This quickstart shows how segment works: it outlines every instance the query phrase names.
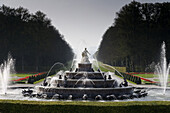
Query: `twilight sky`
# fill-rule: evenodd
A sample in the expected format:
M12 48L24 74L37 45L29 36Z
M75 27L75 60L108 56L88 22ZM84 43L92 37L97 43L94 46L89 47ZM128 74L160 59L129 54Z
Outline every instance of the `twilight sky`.
M131 2L133 0L0 0L0 5L4 4L8 6L17 8L17 7L21 6L28 9L31 13L34 13L39 10L48 15L46 16L52 20L52 24L58 29L60 33L64 35L65 40L69 43L74 50L75 51L82 51L83 47L87 47L90 53L91 52L92 53L96 51L102 39L102 36L108 28L110 26L114 23L114 19L116 15L116 12L118 12L122 6ZM135 1L144 2L170 2L170 0L137 0Z

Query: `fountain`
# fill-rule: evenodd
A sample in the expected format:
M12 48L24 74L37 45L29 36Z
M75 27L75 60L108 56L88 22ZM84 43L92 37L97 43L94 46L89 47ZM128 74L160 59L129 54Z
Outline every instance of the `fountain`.
M129 84L123 84L118 82L114 77L114 75L110 75L110 73L101 72L99 68L96 72L92 67L92 63L90 61L88 55L89 53L86 48L82 53L82 58L76 69L74 70L71 69L68 71L57 73L57 75L53 77L48 77L46 78L44 83L46 83L40 86L36 86L36 97L38 98L53 99L66 99L70 100L74 99L83 100L111 100L120 99L120 100L124 99L128 99L130 98L146 96L148 94L146 93L140 93L140 91L136 92L134 91L134 87L130 86L127 85ZM23 92L23 95L32 97L33 95L30 93L26 92ZM124 79L125 81L123 82L127 83L126 79Z
M165 42L163 42L161 49L160 61L155 67L155 74L158 75L160 82L160 84L163 89L163 94L165 94L168 81L169 72L170 66L170 62L167 66L166 53L166 51Z
M12 71L14 71L14 61L10 55L8 55L8 57L7 61L3 61L5 62L1 64L0 69L0 90L1 94L6 94L7 92L7 90L9 82L10 76Z
M165 47L165 43L163 43L162 46L161 58L160 63L157 64L155 72L159 75L161 86L162 86L161 90L158 88L152 88L146 89L137 88L130 86L124 78L124 83L115 77L115 74L112 72L103 72L99 69L99 65L97 59L89 60L87 53L82 54L82 59L79 63L75 58L69 71L60 70L54 77L46 77L44 84L40 85L36 85L34 89L30 89L26 90L24 89L20 89L18 86L10 88L8 87L9 76L13 67L14 62L12 58L8 56L8 60L2 64L1 63L0 70L0 99L26 100L47 101L47 99L52 99L49 101L55 101L59 99L70 100L105 100L128 101L170 101L170 95L167 94L170 93L170 90L166 90L168 78L169 69L170 64L167 66ZM52 70L55 65L61 65L64 67L62 63L56 62L50 69L48 73ZM162 88L163 88L163 94L165 94L165 90L167 95L162 95L162 94ZM78 66L74 66L75 63ZM74 70L73 67L77 67ZM94 61L92 63L89 61ZM9 88L7 92L7 87ZM113 68L115 71L117 70ZM28 87L30 87L28 83ZM139 98L144 97L146 98Z

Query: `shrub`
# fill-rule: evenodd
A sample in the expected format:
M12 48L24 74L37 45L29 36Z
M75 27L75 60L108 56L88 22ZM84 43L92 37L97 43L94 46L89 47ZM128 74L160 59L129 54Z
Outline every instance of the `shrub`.
M121 75L117 72L115 70L115 74L121 77L123 76L121 76L122 74L125 79L126 77L126 79L131 81L137 84L141 84L141 78L140 77L129 74L124 73L120 72L121 74Z

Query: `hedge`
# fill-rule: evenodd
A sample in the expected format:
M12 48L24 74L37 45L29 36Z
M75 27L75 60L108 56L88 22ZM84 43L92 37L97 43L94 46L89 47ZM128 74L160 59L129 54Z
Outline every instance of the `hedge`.
M34 75L30 76L29 75L28 82L29 83L33 84L33 83L42 79L46 77L47 75L47 73L42 73L44 74L41 74L37 76ZM50 76L54 74L55 74L55 72L51 72L48 76Z
M170 102L168 101L152 101L142 102L138 101L126 102L73 102L75 101L69 102L62 101L52 102L32 101L4 100L3 102L1 99L0 104L0 112L5 113L166 113L170 112Z
M137 84L141 84L141 78L137 76L131 75L131 74L122 73L121 71L119 74L117 71L115 71L115 74L119 76L122 77L121 75L123 75L124 78L133 82ZM122 74L120 75L120 74Z

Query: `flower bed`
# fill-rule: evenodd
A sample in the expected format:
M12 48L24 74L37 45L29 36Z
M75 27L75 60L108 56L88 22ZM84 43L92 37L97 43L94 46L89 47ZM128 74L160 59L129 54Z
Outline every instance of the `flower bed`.
M152 81L148 79L141 77L139 77L143 80L151 83L157 83L159 82Z
M129 73L132 74L155 74L152 72L131 72L133 73Z
M34 84L34 82L38 81L47 77L47 74L46 72L42 72L44 73L40 73L32 76L29 76L28 81L28 83ZM50 72L52 73L48 74L48 76L50 76L56 73L54 72Z
M156 84L160 82L157 82L147 79L143 77L140 77L140 79L148 82L152 84ZM136 72L132 73L126 73L132 76L136 76L134 75L132 74L155 74L153 72L151 73L147 73L139 72Z
M24 80L29 79L30 76L26 76L28 77L20 78L15 80L11 80L16 82L17 80L17 82L20 81ZM47 72L43 72L41 73L37 73L39 74L31 75L35 77L46 73Z

